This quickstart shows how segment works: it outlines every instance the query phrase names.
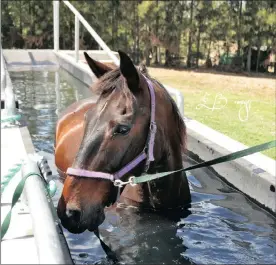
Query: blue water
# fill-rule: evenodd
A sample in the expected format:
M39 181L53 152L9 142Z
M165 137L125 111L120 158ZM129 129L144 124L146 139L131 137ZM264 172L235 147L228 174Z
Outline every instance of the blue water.
M103 240L117 255L121 264L275 264L276 242L276 220L271 215L249 200L242 194L224 183L207 169L201 169L192 171L188 176L192 193L192 203L189 209L178 212L171 212L163 216L157 213L149 212L141 212L135 208L121 205L106 212L106 219L100 228L100 233ZM90 90L63 70L57 72L11 72L11 78L15 88L22 112L26 119L36 150L53 153L54 131L58 113L72 102L90 96ZM71 234L64 228L65 235L74 261L78 264L110 264L98 240L93 233L88 232L78 235ZM59 192L53 199L56 205L63 184L58 183ZM192 164L193 160L186 158L185 164Z

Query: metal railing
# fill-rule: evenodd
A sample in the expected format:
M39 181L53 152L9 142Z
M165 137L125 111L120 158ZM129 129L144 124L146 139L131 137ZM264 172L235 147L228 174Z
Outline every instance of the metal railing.
M16 112L16 104L15 95L13 89L12 83L8 72L6 66L2 50L2 45L0 45L1 55L1 101L2 99L2 94L4 95L4 99L5 115L7 116L11 116L15 114Z
M71 11L75 16L75 58L77 63L79 59L79 23L80 21L83 25L85 27L95 40L100 46L110 57L117 66L119 66L119 60L106 44L95 31L83 17L72 4L67 1L64 0L63 2ZM53 1L54 9L54 50L57 51L59 50L59 1Z
M118 58L116 56L101 38L89 24L73 5L69 1L63 0L62 2L68 7L75 16L75 60L77 64L79 60L79 27L81 22L88 31L99 45L109 56L111 58L115 65L119 66L120 63ZM59 50L59 13L60 1L53 1L54 15L54 49L57 53ZM181 114L184 115L184 98L182 93L176 89L168 86L164 85L168 92L175 98L176 102Z
M74 264L71 257L67 242L63 234L57 214L50 196L45 191L45 179L41 176L47 160L36 154L34 155L30 155L26 158L21 171L23 178L32 172L33 175L29 177L26 181L24 189L25 195L32 220L32 226L39 262L39 264Z

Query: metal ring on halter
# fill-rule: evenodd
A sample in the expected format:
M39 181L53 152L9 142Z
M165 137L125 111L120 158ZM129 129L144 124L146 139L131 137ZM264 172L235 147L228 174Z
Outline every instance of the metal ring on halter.
M114 186L121 188L122 187L125 185L130 184L131 186L135 186L136 184L134 182L134 176L130 177L128 181L124 182L119 179L114 180Z
M129 184L132 186L138 185L135 183L134 182L135 177L133 176L129 178Z

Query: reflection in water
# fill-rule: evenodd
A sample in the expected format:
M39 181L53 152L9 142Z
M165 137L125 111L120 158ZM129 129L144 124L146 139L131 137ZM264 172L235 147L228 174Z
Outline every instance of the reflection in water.
M236 191L225 184L206 169L198 169L188 174L192 195L192 202L188 210L183 210L164 214L151 212L140 212L136 208L120 205L116 208L111 208L106 211L106 219L100 228L100 233L103 240L116 253L122 264L193 264L275 264L276 234L276 220ZM91 92L80 82L73 78L67 73L61 70L57 72L11 72L11 77L19 99L21 110L27 120L28 125L36 150L42 150L53 154L53 143L55 126L58 114L67 106L76 100L82 99L89 96ZM68 242L72 256L76 263L83 264L109 264L98 240L93 233L86 232L76 236L63 229ZM59 193L52 199L56 205L63 184L58 183ZM184 165L193 164L188 158Z
M55 74L55 87L56 103L56 112L55 112L58 117L60 113L61 104L60 91L60 75L58 71L56 71Z

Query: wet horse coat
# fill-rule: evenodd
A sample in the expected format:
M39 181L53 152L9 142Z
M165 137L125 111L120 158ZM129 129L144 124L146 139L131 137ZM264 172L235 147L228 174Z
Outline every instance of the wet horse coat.
M64 226L71 232L80 233L87 229L93 232L104 219L104 207L109 205L115 201L117 193L117 189L111 181L67 175L65 173L69 167L108 173L115 173L136 157L146 146L150 120L150 96L146 79L134 65L128 56L122 52L119 53L121 61L119 68L114 69L95 61L85 54L86 59L92 71L99 79L92 89L101 94L96 103L91 99L86 99L75 103L68 107L62 115L57 124L56 131L56 141L55 158L58 169L65 180L62 194L58 207L58 214ZM150 78L153 84L156 100L156 119L157 129L154 150L155 161L150 164L148 172L152 173L180 169L182 165L182 152L185 146L186 134L185 125L173 100L161 84ZM186 176L180 173L158 180L134 186L126 186L122 194L123 201L134 205L165 209L184 205L190 202L190 193ZM142 162L123 178L127 179L130 175L142 175L146 164Z

